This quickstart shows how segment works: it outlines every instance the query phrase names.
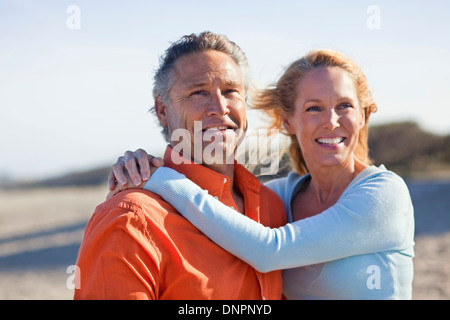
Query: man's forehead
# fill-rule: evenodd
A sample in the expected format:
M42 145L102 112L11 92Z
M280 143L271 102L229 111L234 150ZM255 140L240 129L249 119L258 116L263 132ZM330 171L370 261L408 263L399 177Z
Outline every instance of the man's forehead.
M241 85L243 81L242 74L238 65L226 54L220 52L206 53L199 53L193 54L180 58L175 67L174 70L175 81L182 80L185 86L195 87L207 84L215 81L219 81L225 84L232 85Z

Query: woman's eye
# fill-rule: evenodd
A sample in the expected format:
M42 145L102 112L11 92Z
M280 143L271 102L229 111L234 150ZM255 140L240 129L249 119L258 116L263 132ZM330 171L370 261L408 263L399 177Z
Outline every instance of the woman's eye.
M343 104L342 104L338 107L341 109L353 108L353 106L349 103L345 103Z
M320 107L316 106L310 106L312 107L309 107L305 110L309 112L310 111L312 112L316 111L320 111Z

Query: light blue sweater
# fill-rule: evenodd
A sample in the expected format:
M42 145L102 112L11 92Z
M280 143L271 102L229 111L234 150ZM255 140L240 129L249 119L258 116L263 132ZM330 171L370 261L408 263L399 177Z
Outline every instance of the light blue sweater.
M265 227L221 203L184 176L169 168L158 168L144 188L160 195L192 223L216 243L262 272L283 269L283 292L287 299L410 299L412 291L413 267L414 225L413 208L407 186L400 177L383 167L371 166L362 171L347 187L335 205L316 216L292 222L291 202L296 192L309 176L290 173L287 177L271 181L267 185L279 195L285 204L288 222L285 226L278 228Z

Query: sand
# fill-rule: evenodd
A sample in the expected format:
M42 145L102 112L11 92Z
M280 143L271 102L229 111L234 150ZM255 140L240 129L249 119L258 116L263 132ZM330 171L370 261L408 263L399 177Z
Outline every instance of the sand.
M30 190L0 191L0 299L73 299L73 267L86 223L96 206L104 200L107 190L101 186L90 188L69 188ZM416 212L416 240L415 275L413 286L413 299L450 299L450 198L450 182L446 183L413 183L409 184Z

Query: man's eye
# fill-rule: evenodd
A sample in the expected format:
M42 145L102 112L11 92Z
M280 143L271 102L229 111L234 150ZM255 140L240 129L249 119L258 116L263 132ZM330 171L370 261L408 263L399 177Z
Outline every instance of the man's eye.
M192 91L191 96L196 95L206 95L206 91L202 90L198 90L193 92Z

